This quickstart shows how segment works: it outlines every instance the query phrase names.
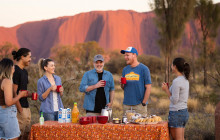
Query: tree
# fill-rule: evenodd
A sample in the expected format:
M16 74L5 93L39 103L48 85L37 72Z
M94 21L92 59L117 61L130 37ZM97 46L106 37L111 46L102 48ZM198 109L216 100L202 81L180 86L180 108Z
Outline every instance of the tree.
M0 60L4 58L8 58L12 59L13 57L12 56L12 52L13 50L17 51L18 49L18 47L17 46L10 43L10 42L6 42L2 45L0 45Z
M217 35L218 28L220 23L220 8L218 4L214 5L212 1L213 0L197 0L196 2L195 17L199 25L199 27L201 34L202 46L201 44L203 51L202 49L202 54L203 60L202 58L203 64L204 81L203 82L204 86L207 86L208 83L207 78L207 62L208 52L209 52L212 45L208 42L214 42L211 40L214 40Z
M166 68L165 77L165 81L169 82L170 72L171 59L174 51L176 49L180 42L181 37L185 27L185 24L188 20L190 16L193 11L193 7L195 2L195 0L154 0L154 5L156 16L155 20L159 31L160 38L158 42L159 43L162 55L165 57L165 70Z
M51 51L51 58L57 61L58 65L62 65L65 67L71 66L75 66L75 69L80 70L85 70L85 71L93 67L93 57L97 54L103 54L104 52L103 48L100 47L97 42L93 41L88 41L90 42L83 43L79 43L74 46L68 45L58 45L52 48Z

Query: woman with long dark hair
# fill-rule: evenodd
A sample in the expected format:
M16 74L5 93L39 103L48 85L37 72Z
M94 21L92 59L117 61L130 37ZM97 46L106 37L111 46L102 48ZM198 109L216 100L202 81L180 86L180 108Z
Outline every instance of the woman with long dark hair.
M49 59L40 59L38 63L39 65L39 69L41 77L42 76L38 81L37 85L37 89L39 97L39 99L41 102L40 112L43 112L43 114L45 121L50 120L57 121L58 119L58 112L59 108L63 108L63 104L61 98L61 97L63 94L63 87L61 86L58 91L57 88L58 84L59 86L62 85L60 77L56 75L54 75L55 73L55 65L53 60Z
M182 58L175 58L173 61L171 68L173 73L176 77L173 81L171 86L168 90L168 87L166 83L162 83L162 88L166 93L168 96L170 100L169 114L168 119L168 124L172 138L176 140L184 140L184 129L189 117L189 114L187 108L187 104L189 93L189 81L190 67L188 63Z
M14 105L20 98L28 96L26 91L19 91L19 93L15 98L13 95L12 85L13 85L12 79L14 71L14 66L13 61L7 58L5 58L0 61L0 139L18 139L21 133L19 128L17 116L17 109L15 105Z

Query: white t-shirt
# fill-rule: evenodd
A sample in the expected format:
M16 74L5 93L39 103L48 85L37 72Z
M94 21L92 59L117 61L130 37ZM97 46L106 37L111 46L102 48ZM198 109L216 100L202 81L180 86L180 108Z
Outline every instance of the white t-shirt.
M58 93L53 91L53 99L54 111L59 111L58 106L58 97L57 99L58 94L57 96Z

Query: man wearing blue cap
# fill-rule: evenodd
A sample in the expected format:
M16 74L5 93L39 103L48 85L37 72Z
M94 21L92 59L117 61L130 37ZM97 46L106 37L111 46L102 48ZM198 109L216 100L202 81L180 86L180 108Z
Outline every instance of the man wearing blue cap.
M94 67L95 68L91 70L86 72L83 76L80 86L79 91L85 93L84 101L84 105L83 106L86 111L86 115L89 116L100 116L101 114L101 110L106 107L104 106L112 107L114 96L114 82L112 74L108 71L104 70L104 59L102 55L99 54L95 56L93 61Z
M121 53L124 54L124 57L126 61L127 66L123 69L122 76L126 78L126 84L121 84L121 87L124 91L123 110L124 114L126 110L134 109L135 111L142 114L143 115L147 115L147 105L149 97L151 90L151 79L150 72L147 66L139 62L138 62L137 58L138 54L137 50L133 47L129 47L125 50L121 50Z

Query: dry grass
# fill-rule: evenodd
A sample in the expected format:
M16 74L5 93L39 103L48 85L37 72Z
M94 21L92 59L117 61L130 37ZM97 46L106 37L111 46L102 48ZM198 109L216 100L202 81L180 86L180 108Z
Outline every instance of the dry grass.
M196 85L192 85L190 97L188 101L188 108L190 112L190 116L189 121L186 126L185 138L191 140L196 139L206 139L213 138L214 134L214 114L215 106L213 103L209 103L210 94L213 90L211 87L205 88L201 85ZM170 102L165 92L161 89L160 85L161 81L160 79L155 79L158 81L151 81L153 83L149 101L148 108L149 115L153 114L161 116L163 120L167 120L168 116ZM78 87L79 89L79 84L81 80L81 76L77 76L76 80L67 82L64 87L65 91L62 100L65 108L70 107L68 108L73 108L73 102L77 102L80 113L80 117L86 115L84 108L83 110L84 93L79 92ZM113 117L121 118L123 115L123 103L124 93L120 86L119 81L122 75L113 75L114 80L115 84L115 97L113 105ZM39 123L39 115L40 101L29 101L32 114L32 124ZM36 83L38 78L36 72L30 72L31 77L29 87L31 91L36 91ZM62 81L68 80L68 78L62 77ZM205 101L206 104L200 104ZM58 75L62 75L59 72ZM35 69L37 68L32 68Z
M214 115L215 111L215 106L209 103L205 106L205 113Z
M189 112L198 111L200 106L200 104L198 100L199 99L190 99L189 97L188 102L188 108Z
M156 104L158 102L158 98L153 96L151 96L150 99L153 104Z
M158 87L152 86L151 91L151 95L158 97L167 97L166 93L160 88L162 87Z
M211 92L212 94L213 90L210 86L205 87L202 85L195 84L192 88L192 92L197 94L197 96L203 98L209 96L210 94Z
M196 112L194 113L190 113L189 115L189 119L187 125L186 123L185 134L185 138L188 140L214 140L215 130L215 126L214 115L210 115L203 113Z
M165 110L169 109L170 100L168 99L160 99L158 104L157 105L158 109L167 109Z

